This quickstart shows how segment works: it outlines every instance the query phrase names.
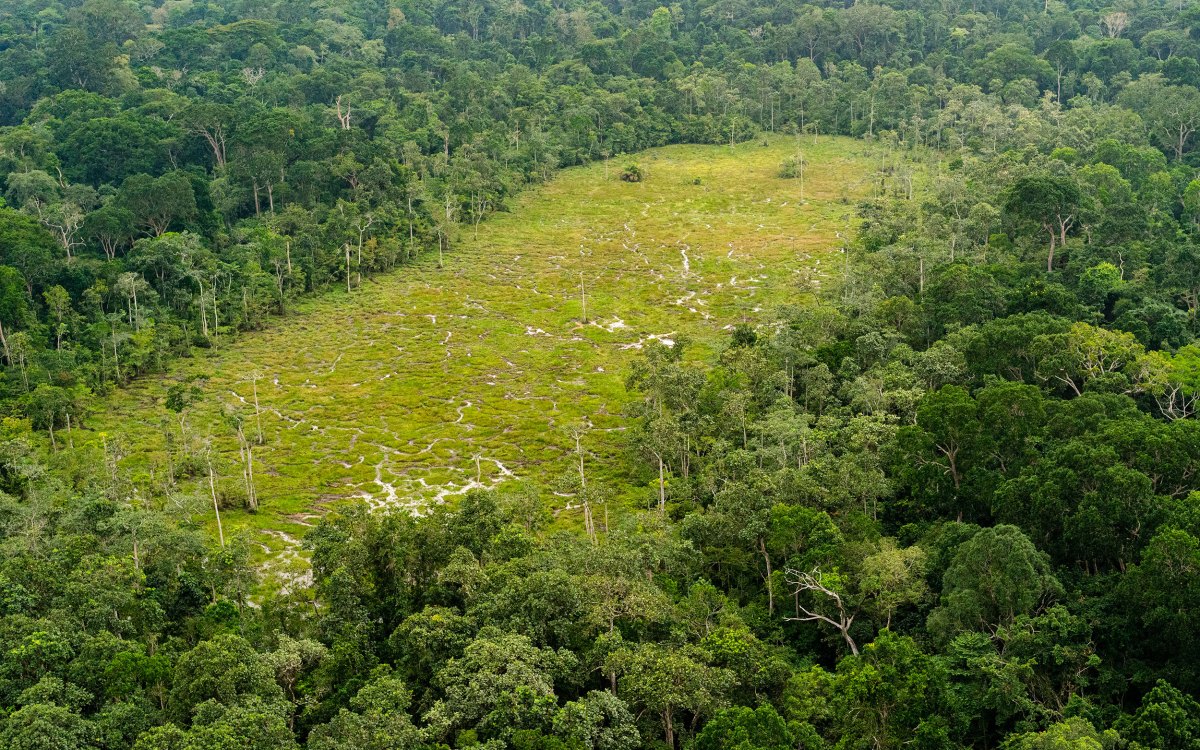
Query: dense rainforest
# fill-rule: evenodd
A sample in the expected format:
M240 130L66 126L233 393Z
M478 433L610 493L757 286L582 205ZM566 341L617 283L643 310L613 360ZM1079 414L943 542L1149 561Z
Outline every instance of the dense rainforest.
M1200 343L1200 7L1189 0L801 2L790 0L348 0L4 1L0 22L0 746L17 750L386 750L482 747L491 750L1042 748L1194 750L1200 746ZM353 291L374 275L454 252L457 240L558 169L671 143L742 143L769 133L854 135L887 146L840 277L819 297L736 327L712 362L687 357L687 342L649 348L628 374L626 474L642 508L600 513L613 488L581 480L570 492L585 519L577 533L552 518L562 499L534 478L415 515L338 506L309 533L312 587L264 595L245 541L217 539L171 499L137 492L113 455L74 451L73 438L105 392L285 315L300 295ZM170 400L182 411L193 391L180 386ZM799 154L780 174L803 174Z

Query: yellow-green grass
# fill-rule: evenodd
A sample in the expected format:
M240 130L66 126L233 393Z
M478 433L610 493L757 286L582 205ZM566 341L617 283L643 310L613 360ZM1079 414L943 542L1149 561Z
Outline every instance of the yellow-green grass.
M165 425L179 425L163 404L167 387L195 373L208 376L205 395L188 420L194 435L210 435L224 458L221 483L230 488L240 481L237 440L223 413L231 407L242 412L250 436L256 431L250 375L256 372L265 443L253 449L259 512L228 509L223 515L226 534L246 531L267 552L291 547L317 514L340 501L364 497L377 506L419 506L456 496L475 484L491 486L514 477L545 483L566 471L572 443L566 429L586 419L594 426L585 439L594 471L620 484L615 470L629 362L648 341L686 336L695 343L691 356L710 357L736 322L760 323L780 303L803 302L838 273L845 240L853 230L853 200L869 192L873 153L862 141L805 137L801 144L807 164L804 182L778 178L779 165L798 148L790 137L726 147L676 145L636 156L647 177L636 185L619 180L621 162L567 170L481 226L477 239L466 229L439 269L436 256L365 283L351 294L332 292L308 300L264 331L248 334L113 395L92 424L120 446L124 468L145 479L166 474ZM617 487L629 505L640 501L641 488ZM586 288L588 323L582 322L581 275ZM207 484L195 481L195 495L207 494Z

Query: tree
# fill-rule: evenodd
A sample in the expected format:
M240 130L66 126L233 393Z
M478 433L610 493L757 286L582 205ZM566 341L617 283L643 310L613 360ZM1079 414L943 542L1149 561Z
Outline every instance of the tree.
M266 192L267 208L273 214L275 210L275 187L284 181L288 164L288 149L295 141L305 122L294 112L281 107L258 112L239 121L231 146L233 152L232 171L244 184L249 183L253 197L256 217L262 213L262 194Z
M139 10L119 0L85 0L84 3L70 12L69 19L73 25L77 25L85 31L89 37L99 43L121 44L140 35L145 29L145 23Z
M1049 235L1049 247L1047 255L1047 272L1053 271L1056 243L1065 246L1068 233L1076 223L1084 201L1084 197L1076 180L1069 174L1056 175L1048 172L1039 172L1019 178L1008 191L1004 210L1015 219L1035 224Z
M139 737L132 750L191 750L187 733L171 722L161 726L153 727Z
M54 319L55 349L61 350L63 337L68 329L66 321L71 313L71 302L69 293L60 285L56 285L43 292L43 298L50 313Z
M1075 396L1081 395L1090 383L1102 383L1125 392L1140 392L1161 379L1161 361L1147 354L1131 333L1111 330L1080 322L1072 325L1067 332L1038 336L1032 343L1031 350L1037 358L1037 378L1065 387Z
M1140 706L1132 716L1123 716L1116 724L1122 738L1139 750L1154 748L1164 750L1193 750L1200 741L1200 704L1165 681L1159 680L1143 698Z
M851 601L846 579L836 572L824 573L817 568L808 572L793 570L787 570L787 580L792 586L800 614L784 619L803 622L822 622L835 628L842 637L852 654L858 655L859 649L850 632L858 612L857 602ZM799 604L802 598L811 602Z
M1035 616L1018 615L1011 626L1000 626L993 635L965 630L944 647L945 662L957 703L972 726L972 737L978 741L1062 718L1090 687L1094 669L1098 664L1090 623L1058 604Z
M667 473L676 473L685 480L689 477L689 463L691 448L687 425L695 420L695 401L703 385L703 374L683 363L686 342L678 341L671 347L656 343L647 348L642 358L633 363L626 381L626 389L642 394L643 399L630 409L638 420L638 427L630 435L631 447L640 454L653 460L657 476L658 504L660 513L665 513Z
M676 748L677 724L684 714L691 714L691 729L695 729L704 717L712 715L726 704L726 696L733 684L733 675L728 670L707 666L705 652L689 649L670 648L657 644L647 644L639 648L619 651L609 657L605 668L619 674L619 694L632 705L658 715L662 725L664 741L669 748Z
M28 312L26 282L15 268L0 265L0 347L3 351L5 364L11 367L14 363L10 336L24 322Z
M4 196L14 206L23 208L34 213L39 213L59 199L60 189L56 180L43 170L31 170L27 172L16 172L9 174L6 180L7 189Z
M756 709L737 707L722 710L706 723L703 729L697 737L694 746L698 750L787 750L795 746L793 735L784 721L769 703L765 703Z
M199 101L191 104L182 114L183 126L190 133L200 136L213 153L214 163L217 168L226 167L228 143L233 132L234 110L229 106L212 102Z
M63 706L33 703L17 710L0 725L0 743L11 750L96 750L100 746L95 742L95 728L74 712Z
M1159 76L1145 76L1127 87L1121 94L1121 101L1142 115L1155 142L1167 152L1173 153L1176 161L1182 160L1200 123L1200 90L1190 85L1167 85Z
M916 446L923 446L927 454L916 458L917 465L928 461L932 470L949 478L953 487L952 496L956 496L968 471L984 454L986 442L986 432L977 415L978 406L965 388L948 384L923 398L916 412L916 426L905 430L904 441Z
M50 64L50 75L65 89L75 88L93 91L102 91L111 78L113 70L113 59L117 53L115 45L92 40L84 30L69 28L55 35L48 52L47 59Z
M1051 73L1050 66L1045 60L1040 59L1030 50L1024 46L1014 43L1008 43L1000 46L991 52L975 67L974 78L982 86L992 87L997 83L1003 85L1022 78L1040 82L1048 81ZM991 88L994 93L997 88Z
M1116 38L1121 36L1128 27L1130 20L1130 14L1124 11L1112 11L1103 15L1100 20L1100 26L1107 36L1111 38Z
M293 734L286 722L286 711L283 705L251 698L234 705L225 705L211 700L198 707L193 725L187 734L184 750L299 750Z
M1049 46L1044 53L1044 57L1054 70L1056 77L1056 100L1061 106L1063 102L1062 85L1065 74L1076 67L1078 63L1078 58L1075 52L1074 46L1069 40L1059 40Z
M899 548L894 541L885 539L880 546L880 550L866 557L861 564L859 588L876 614L884 619L884 628L890 628L893 614L899 607L919 603L926 593L924 570L926 563L926 553L919 547Z
M197 211L195 197L190 180L182 172L170 172L158 178L143 174L134 175L126 179L120 188L119 198L121 206L126 209L133 218L134 225L153 237L161 237L174 225L194 218Z
M381 667L375 670L370 681L352 698L350 711L343 707L329 723L314 727L305 746L311 750L409 750L422 744L424 733L414 725L408 712L413 697L404 682L391 674L389 668Z
M553 726L555 734L577 742L586 750L634 750L642 745L635 719L625 702L609 691L593 690L579 700L567 702L554 717Z
M57 269L56 258L61 248L47 229L34 219L15 210L0 207L0 265L8 266L18 271L24 282L28 294L31 298L37 287L41 287Z
M1200 677L1195 667L1200 651L1197 647L1200 636L1195 620L1187 615L1200 602L1200 586L1197 582L1196 570L1200 570L1200 540L1189 532L1179 528L1168 526L1159 530L1147 546L1138 565L1132 567L1121 584L1120 592L1126 598L1131 624L1134 629L1129 638L1129 647L1155 663L1166 664L1176 680L1187 687L1200 684ZM1152 735L1140 733L1149 741ZM1200 717L1193 713L1194 721L1200 721ZM1196 729L1195 737L1200 737L1200 729ZM1170 723L1164 719L1164 728Z
M79 405L70 390L40 382L33 390L24 395L23 402L25 413L29 415L36 428L47 430L52 445L57 450L55 429L64 424L70 426L72 415L77 415Z
M1098 731L1092 724L1082 717L1072 717L1064 721L1054 725L1041 732L1030 732L1018 735L1011 735L1004 744L1005 750L1110 750L1121 746L1121 737L1113 730Z
M137 331L141 329L142 319L141 305L139 303L139 293L145 299L150 291L149 285L139 273L126 272L119 275L113 287L113 291L126 297L127 312L129 324Z
M450 660L434 677L434 682L442 688L445 697L435 703L425 715L426 721L440 733L476 727L481 737L507 738L516 730L530 727L529 722L548 715L555 704L555 681L568 675L577 665L577 658L569 651L538 648L526 636L501 632L494 628L485 628L465 649L461 657Z
M976 393L979 420L982 425L987 425L987 446L990 452L990 464L1003 475L1015 474L1023 466L1034 460L1036 441L1041 436L1046 417L1046 403L1041 391L1037 386L1008 381L991 382Z
M911 638L885 631L859 655L843 658L834 674L817 667L797 673L788 686L784 699L785 715L797 730L806 730L805 747L815 747L812 727L821 727L831 747L891 750L912 746L948 749L961 746L952 738L956 721L944 669L938 661L924 653Z
M1003 525L981 530L958 548L944 576L939 606L929 615L928 626L930 631L947 640L959 631L995 632L996 628L1011 624L1017 616L1037 613L1061 594L1062 587L1050 571L1047 556L1036 549L1026 536L1016 526Z
M82 229L84 236L99 244L109 261L115 258L119 250L128 246L135 233L133 213L116 201L110 201L100 208L88 214L84 220Z
M267 660L255 651L248 641L236 635L220 635L210 640L201 642L190 651L181 656L174 669L169 704L171 715L181 723L188 722L196 708L208 700L230 708L251 697L267 705L283 702L283 692L275 680L274 672Z
M76 123L62 135L57 150L64 163L64 173L71 179L97 186L119 183L129 177L140 173L159 174L171 167L171 146L178 135L178 129L169 121L132 112L121 112L115 116L86 119Z
M846 8L837 14L837 21L847 42L852 45L857 57L863 61L864 67L869 67L884 60L902 29L903 15L889 6L866 3L859 3Z

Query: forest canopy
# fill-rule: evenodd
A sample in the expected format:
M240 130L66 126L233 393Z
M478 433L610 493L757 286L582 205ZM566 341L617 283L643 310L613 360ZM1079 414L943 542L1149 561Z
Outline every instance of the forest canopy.
M491 750L1042 748L1193 750L1200 745L1200 342L1200 6L1190 0L801 2L790 0L371 0L271 1L6 0L0 11L0 742L13 750L395 750L481 747ZM102 396L289 313L302 295L354 293L374 276L453 255L463 236L564 167L616 159L619 178L653 182L631 154L668 143L732 144L817 134L863 138L883 150L839 279L819 296L733 327L713 358L690 358L687 341L650 345L626 375L626 449L618 471L637 506L607 517L608 489L580 478L566 493L542 476L411 514L339 504L310 531L311 587L264 592L250 543L196 517L258 502L253 491L182 512L178 482L213 475L211 454L177 445L161 492L142 493L112 454L75 449ZM186 382L166 397L182 431L202 383ZM566 495L586 517L578 531L554 520ZM778 166L781 178L804 179L801 154ZM236 421L240 449L250 451L254 430Z

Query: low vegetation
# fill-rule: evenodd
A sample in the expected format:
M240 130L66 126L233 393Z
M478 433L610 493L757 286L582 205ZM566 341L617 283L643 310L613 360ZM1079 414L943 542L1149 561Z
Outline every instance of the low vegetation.
M822 174L809 185L810 200L800 201L796 185L773 178L777 163L795 145L790 137L736 147L671 147L642 155L653 168L652 181L623 187L599 165L568 171L468 238L440 270L431 258L398 275L380 278L351 292L304 303L279 324L116 393L94 421L141 492L154 497L178 488L202 501L209 495L207 460L212 452L227 530L247 525L266 529L255 541L273 549L300 537L315 517L340 500L364 499L376 508L421 506L512 479L557 478L576 465L576 437L598 477L618 476L628 365L646 345L690 339L695 357L711 354L732 327L785 303L805 304L838 271L840 241L853 227L851 199L870 191L871 149L847 139L803 138ZM240 430L252 438L257 506L250 515ZM627 509L647 502L624 478L616 484ZM170 393L203 382L193 403L170 403ZM578 508L562 517L578 524Z

